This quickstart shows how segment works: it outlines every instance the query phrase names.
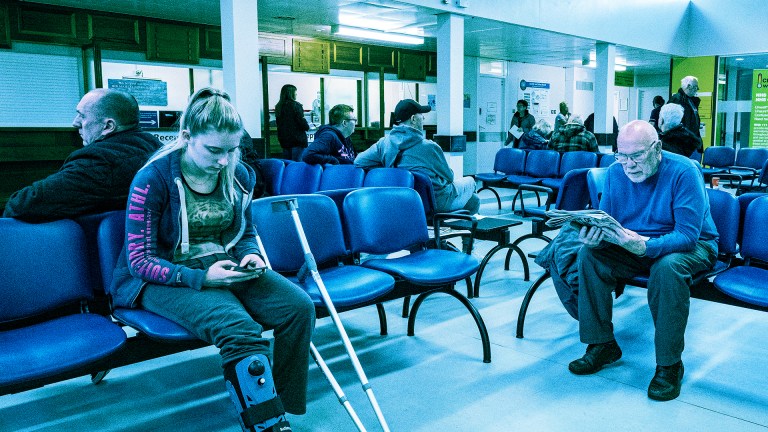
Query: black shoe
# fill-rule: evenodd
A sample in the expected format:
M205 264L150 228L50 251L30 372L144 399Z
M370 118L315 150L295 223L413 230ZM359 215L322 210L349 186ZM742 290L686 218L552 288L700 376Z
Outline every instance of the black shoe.
M572 361L569 365L569 370L573 373L579 375L583 375L596 373L605 366L615 362L621 358L622 354L621 350L615 340L606 343L598 344L589 344L585 354L582 358Z
M681 385L684 373L684 367L682 361L670 366L657 366L655 375L650 383L648 390L648 395L650 399L661 401L667 401L675 399L679 396L681 389Z

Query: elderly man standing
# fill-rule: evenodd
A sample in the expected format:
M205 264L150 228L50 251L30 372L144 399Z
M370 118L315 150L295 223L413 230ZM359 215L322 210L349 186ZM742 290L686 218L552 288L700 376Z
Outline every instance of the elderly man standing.
M677 104L683 107L684 113L682 123L687 129L700 138L700 118L698 110L700 103L700 99L697 95L699 90L698 79L694 76L686 76L681 81L681 87L676 94L672 95L668 103Z
M411 99L404 99L395 106L394 117L395 125L388 136L382 138L367 150L359 154L355 160L355 165L366 169L378 167L397 167L427 175L433 185L436 202L436 210L440 212L467 209L472 215L479 211L480 201L475 189L476 185L474 179L467 177L456 179L444 156L441 148L434 142L425 138L423 128L424 114L432 109L428 106L423 106Z
M622 353L615 339L612 318L612 293L618 281L649 273L648 301L655 327L656 372L648 388L648 397L666 402L679 396L684 370L681 358L689 310L690 286L693 275L712 267L717 255L717 234L699 171L692 161L679 155L663 152L655 130L648 122L632 121L623 128L618 137L617 163L609 168L600 208L615 218L624 229L618 230L582 227L579 238L585 246L579 252L579 286L578 309L581 342L588 344L585 355L569 364L569 370L577 375L591 374L620 359Z
M136 99L129 94L111 89L96 89L87 93L78 103L73 124L82 138L84 147L71 153L59 171L14 193L6 204L3 216L15 218L30 222L43 222L114 210L125 209L129 188L135 174L162 144L155 136L142 131L139 127L139 109Z

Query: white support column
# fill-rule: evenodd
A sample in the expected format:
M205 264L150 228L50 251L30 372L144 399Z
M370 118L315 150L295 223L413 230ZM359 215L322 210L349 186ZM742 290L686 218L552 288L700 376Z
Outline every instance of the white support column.
M224 89L230 96L243 120L245 128L253 138L260 138L262 129L262 84L261 80L258 50L258 9L256 0L220 0Z
M458 15L448 14L441 14L437 16L438 21L437 30L437 86L436 105L437 135L455 136L463 134L463 103L464 61L464 18ZM456 177L460 178L463 174L463 153L445 153L446 158Z
M594 98L594 129L595 133L613 133L614 94L615 68L615 45L606 43L596 43L596 62Z

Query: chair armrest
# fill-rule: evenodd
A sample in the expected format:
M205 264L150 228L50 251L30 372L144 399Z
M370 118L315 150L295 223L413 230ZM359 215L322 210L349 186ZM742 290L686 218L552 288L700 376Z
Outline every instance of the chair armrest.
M552 195L554 194L554 190L548 187L539 185L527 184L521 184L517 189L521 191L523 190L530 191L547 193L548 195Z
M752 173L752 175L756 175L758 174L760 170L749 167L735 166L732 166L728 167L728 173L732 173L732 170L740 170L747 171Z
M433 220L434 236L437 249L441 249L441 242L440 227L441 221L456 219L465 220L471 222L470 234L469 251L472 250L476 228L478 223L477 218L466 210L458 210L453 212L435 213L433 216Z

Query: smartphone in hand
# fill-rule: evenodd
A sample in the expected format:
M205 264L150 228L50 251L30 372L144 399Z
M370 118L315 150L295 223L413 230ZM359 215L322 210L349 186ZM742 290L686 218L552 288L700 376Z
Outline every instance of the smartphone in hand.
M266 271L266 267L247 267L235 266L230 270L245 273L253 273L262 274Z

